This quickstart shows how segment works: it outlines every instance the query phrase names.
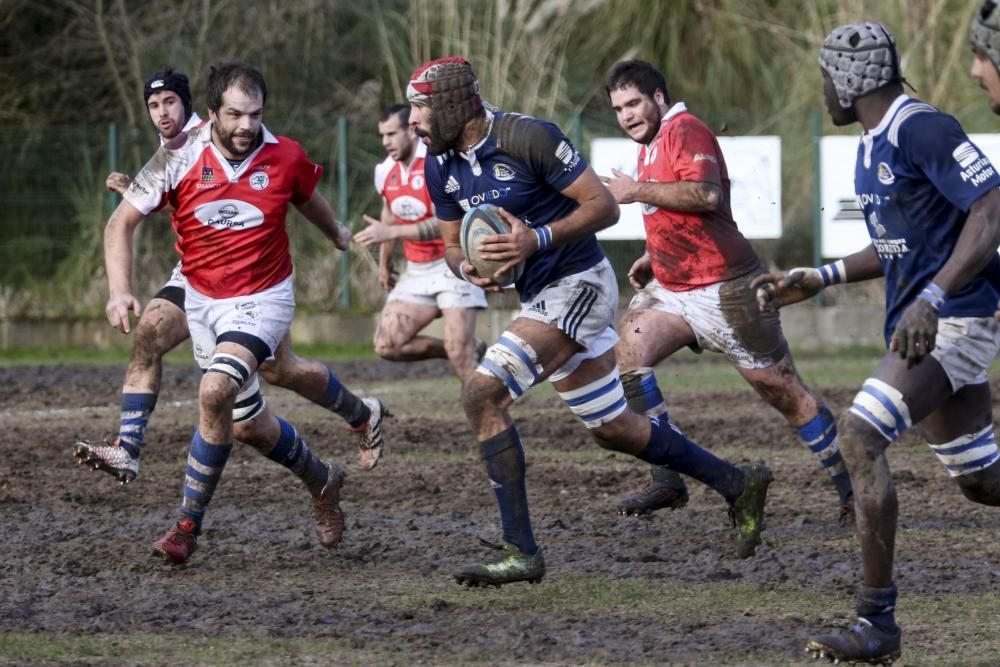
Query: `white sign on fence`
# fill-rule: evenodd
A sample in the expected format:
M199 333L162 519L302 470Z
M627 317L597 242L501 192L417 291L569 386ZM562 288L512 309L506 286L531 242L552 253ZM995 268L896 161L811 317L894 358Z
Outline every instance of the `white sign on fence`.
M748 238L779 238L781 234L781 139L776 136L756 136L752 137L718 137L724 155L732 184L731 199L733 214L741 232ZM613 168L635 177L639 145L627 138L597 138L591 142L590 161L598 175L610 175ZM619 223L598 233L598 239L613 240L645 239L641 210L638 204L622 205Z
M863 215L857 201L854 186L854 176L859 140L859 136L826 136L821 138L820 146L821 190L821 250L823 258L841 258L865 248L871 242ZM997 160L1000 155L1000 134L970 134L970 139L996 164L1000 164Z

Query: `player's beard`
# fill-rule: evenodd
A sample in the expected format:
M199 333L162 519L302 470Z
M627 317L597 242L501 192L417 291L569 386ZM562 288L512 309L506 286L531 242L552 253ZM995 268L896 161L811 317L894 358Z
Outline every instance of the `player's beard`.
M456 137L446 138L442 133L440 127L440 123L436 122L430 122L430 132L425 135L429 140L427 149L429 154L438 155L445 153L453 147L455 142Z
M261 130L259 128L255 136L251 134L238 130L234 130L231 132L223 132L222 128L214 125L215 134L223 148L235 159L247 158L260 143ZM248 146L245 150L238 148L234 140L237 137L245 137L250 139Z

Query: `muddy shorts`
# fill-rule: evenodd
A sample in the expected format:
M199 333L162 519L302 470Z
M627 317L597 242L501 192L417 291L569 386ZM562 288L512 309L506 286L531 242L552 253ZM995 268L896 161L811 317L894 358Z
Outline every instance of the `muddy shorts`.
M188 284L186 294L186 310L195 358L200 368L206 369L210 364L220 336L227 334L226 339L235 342L246 341L246 347L256 354L259 364L266 360L272 360L279 343L288 332L295 312L295 304L291 276L278 284L254 294L221 299L215 299L204 295Z
M555 382L567 377L584 361L598 357L614 347L619 338L613 327L618 301L618 287L614 272L609 261L605 259L594 266L584 271L564 277L549 284L530 301L523 304L516 318L528 318L548 324L555 323L561 331L585 348L568 360L565 364L550 375L549 380Z
M159 298L169 301L174 304L182 310L185 310L185 292L187 284L187 280L182 271L182 265L179 261L173 269L169 278L165 284L154 294L153 298Z
M940 319L934 349L931 354L940 364L950 380L953 390L957 391L967 385L981 384L988 381L987 370L1000 350L1000 323L990 317L953 317Z
M400 277L396 285L387 297L387 302L400 301L422 305L435 306L440 309L485 308L487 305L484 291L479 287L457 277L443 258L428 262L409 262L405 271Z
M628 310L654 310L679 316L690 326L696 337L698 347L695 351L707 350L724 354L731 362L741 368L756 369L769 367L779 362L787 355L788 346L781 329L778 313L760 313L754 291L748 286L754 278L764 273L762 268L744 276L684 292L669 291L654 279L632 298Z

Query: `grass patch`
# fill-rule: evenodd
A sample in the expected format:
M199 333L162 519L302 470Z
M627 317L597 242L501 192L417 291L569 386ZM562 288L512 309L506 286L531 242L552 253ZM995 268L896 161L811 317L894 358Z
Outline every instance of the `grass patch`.
M0 349L0 365L47 365L80 363L116 365L128 363L131 347L115 347L105 348L70 346L38 348L33 347ZM363 343L344 343L298 344L294 345L295 352L300 356L325 361L374 360L378 358L369 342ZM190 343L186 342L165 356L164 362L170 364L192 364L193 358Z

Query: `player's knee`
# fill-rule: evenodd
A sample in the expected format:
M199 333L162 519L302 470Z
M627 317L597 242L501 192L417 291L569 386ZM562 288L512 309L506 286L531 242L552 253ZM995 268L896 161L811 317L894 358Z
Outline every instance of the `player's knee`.
M397 341L388 333L381 330L375 334L374 343L374 350L379 357L388 360L400 360L402 341Z
M615 451L627 451L631 452L634 448L631 443L635 434L634 424L629 424L626 419L620 417L589 430L596 444L605 449Z
M130 359L130 364L146 369L151 368L160 363L162 357L165 352L160 344L157 329L154 323L146 319L140 319L135 331L132 351Z
M209 414L220 414L231 409L239 388L226 376L216 373L206 373L202 378L199 389L199 404L202 411Z
M882 455L889 443L880 433L869 424L848 411L838 422L838 444L847 467L852 473L868 471L873 465L875 460Z

